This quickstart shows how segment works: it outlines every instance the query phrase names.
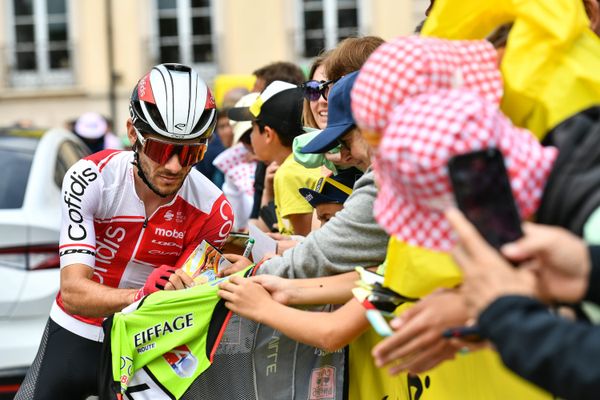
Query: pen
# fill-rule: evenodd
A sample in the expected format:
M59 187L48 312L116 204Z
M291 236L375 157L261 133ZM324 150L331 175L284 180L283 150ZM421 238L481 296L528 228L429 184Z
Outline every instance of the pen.
M442 333L442 336L447 339L456 338L471 342L479 342L484 340L481 334L478 326L464 326L462 327L458 327L450 328L446 330Z
M253 238L249 238L246 244L246 246L243 253L243 257L248 258L250 257L255 241Z

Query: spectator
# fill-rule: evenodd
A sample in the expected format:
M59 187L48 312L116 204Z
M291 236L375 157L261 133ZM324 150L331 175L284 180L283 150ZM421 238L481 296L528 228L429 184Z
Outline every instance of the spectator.
M385 42L382 38L375 36L366 36L362 37L352 37L342 40L331 52L327 58L323 63L324 69L324 74L330 80L336 81L350 73L359 70L366 61L369 56L380 46Z
M306 126L319 129L324 129L327 125L327 102L326 95L323 95L322 91L325 87L323 85L329 82L324 72L323 62L327 59L329 52L325 52L315 58L309 72L309 77L310 81L304 83L303 86L312 85L318 90L313 90L313 94L309 96L305 96L303 107L303 125Z
M219 137L224 148L226 149L231 147L233 143L233 130L229 119L227 113L227 109L223 109L219 111L216 129L216 132Z
M244 87L236 87L227 91L224 96L222 103L222 108L227 109L235 106L235 105L241 98L249 93L248 89Z
M516 242L503 246L501 255L486 243L472 225L456 210L449 210L446 215L459 238L458 246L453 250L453 257L462 270L464 278L461 291L466 297L470 315L476 318L481 334L491 341L508 367L522 377L549 391L558 397L572 399L596 399L600 389L600 370L597 365L597 360L600 355L600 327L580 322L573 322L548 312L547 305L534 297L547 301L575 303L585 298L598 304L600 300L599 294L600 248L596 246L588 248L584 242L563 229L527 223L523 226L525 236ZM500 255L521 264L517 270Z
M377 191L373 179L373 173L368 167L365 173L355 184L353 190L342 210L323 227L307 236L300 246L289 249L280 257L275 257L263 262L259 270L260 274L272 274L293 278L316 277L336 274L351 271L358 265L369 266L377 266L383 262L385 255L385 249L388 237L376 223L371 212L375 196ZM370 153L367 143L361 140L353 128L354 121L348 121L349 113L340 111L341 120L339 126L331 126L330 133L341 136L351 147L343 151L351 153L356 165L370 166ZM330 97L330 104L340 103L339 107L348 110L350 106L350 91L356 78L356 72L344 78L333 87ZM320 137L314 148L335 144L336 138L328 139L326 134ZM226 272L231 272L245 267L250 261L234 257L235 267ZM335 121L333 114L328 117L328 125Z
M426 371L432 384L427 394L434 396L442 386L447 397L481 398L483 393L488 391L496 396L508 398L535 398L542 395L529 386L519 384L486 352L466 355L428 371L443 361L454 357L456 349L441 337L441 333L447 328L466 324L468 317L463 299L457 291L451 289L460 282L460 275L448 255L455 241L448 223L443 216L443 210L453 204L446 163L452 156L491 147L495 147L503 153L516 203L522 217L527 218L535 212L541 202L543 190L557 156L557 149L550 147L542 147L530 132L514 127L493 103L463 89L453 89L426 93L407 100L395 109L386 128L375 163L380 192L375 205L376 219L396 241L406 244L399 248L391 242L388 255L388 264L415 264L403 270L404 281L427 281L431 288L448 288L425 297L393 322L394 334L374 348L380 366L401 358L390 370L394 374L403 371L418 374ZM489 375L481 375L476 384L472 382L475 377L465 378L465 371L474 369L489 371ZM413 292L395 290L405 296L415 297Z
M278 167L277 171L273 175L273 196L279 232L283 234L295 234L306 235L311 230L312 208L306 204L298 192L299 187L313 186L320 174L318 169L306 169L294 160L291 147L294 138L303 132L301 121L302 90L295 85L280 81L275 81L268 86L254 103L249 107L230 109L230 115L232 119L238 121L251 120L253 128L251 136L252 146L257 157L262 160Z
M238 231L247 229L248 222L253 204L254 188L254 177L257 163L250 142L250 134L252 129L252 125L250 121L232 121L233 141L233 146L222 153L215 159L213 163L225 176L225 181L222 189L232 206L234 213L234 230ZM254 103L260 94L256 93L251 93L242 97L235 105L235 107L248 107Z
M534 1L490 0L436 0L422 32L424 36L436 36L448 39L465 39L482 38L502 24L515 21L515 26L508 38L504 55L500 68L507 90L503 97L502 108L515 124L527 128L542 140L557 125L569 117L596 105L600 102L600 81L597 73L600 69L600 42L596 36L589 34L590 19L586 16L582 1L556 0L550 8L543 2Z
M276 80L287 82L298 85L302 83L305 79L304 74L300 68L296 65L288 62L275 62L260 68L253 72L257 79L252 92L261 92L267 86ZM265 176L267 167L263 162L258 162L255 175L255 183L254 200L251 215L251 221L254 223L259 223L259 215L262 209L263 214L270 215L275 219L274 205L270 204L267 208L262 208L262 202L265 185ZM263 223L263 229L269 229Z
M321 177L314 188L299 188L301 194L310 205L315 209L317 217L322 226L343 208L344 203L352 192L352 188L357 180L362 176L363 172L354 167L343 170L339 174L329 177Z
M208 147L204 157L195 167L199 171L220 189L222 188L225 178L223 173L217 168L213 164L215 160L226 148L221 139L221 133L218 128L224 128L226 132L222 135L228 140L228 136L231 136L231 129L229 125L229 120L227 114L227 110L219 110L217 113L217 124L216 128L217 134L212 136L209 140Z
M256 70L252 74L256 76L256 80L252 92L261 92L274 81L278 80L291 83L298 85L302 83L305 79L305 76L302 70L296 65L292 63L280 61L271 63Z
M108 122L104 117L97 113L93 112L88 112L81 115L75 122L73 129L74 133L81 138L90 149L92 153L111 148L114 149L122 149L120 140L110 131Z

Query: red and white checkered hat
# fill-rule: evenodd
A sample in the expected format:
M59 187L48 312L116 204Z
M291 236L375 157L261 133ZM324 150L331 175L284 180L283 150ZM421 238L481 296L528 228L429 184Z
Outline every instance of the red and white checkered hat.
M554 147L543 147L529 131L516 127L499 110L497 105L485 100L477 94L459 88L434 92L414 97L394 109L375 158L374 165L379 191L375 206L375 216L380 225L390 234L410 244L441 251L449 251L455 243L451 227L442 212L455 203L448 174L447 164L452 156L492 147L499 149L503 154L513 193L522 218L530 217L538 208L545 184L558 153Z
M503 91L502 78L497 66L497 52L490 43L484 40L449 40L417 36L410 36L397 38L378 47L370 56L360 70L351 94L353 115L358 126L364 129L382 133L387 123L390 113L394 108L409 98L426 92L460 87L476 92L494 104L499 104Z

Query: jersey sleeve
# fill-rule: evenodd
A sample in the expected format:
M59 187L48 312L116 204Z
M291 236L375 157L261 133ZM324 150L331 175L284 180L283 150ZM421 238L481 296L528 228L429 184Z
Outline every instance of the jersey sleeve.
M180 267L196 247L204 240L216 247L221 248L229 236L233 226L234 220L233 210L231 205L225 196L222 194L214 203L209 216L198 233L189 245L184 250L177 262L176 266Z
M61 196L62 221L60 235L59 251L61 268L76 263L84 264L93 268L95 263L96 242L94 224L94 215L99 207L102 189L102 180L96 164L87 160L80 160L67 171L63 180Z

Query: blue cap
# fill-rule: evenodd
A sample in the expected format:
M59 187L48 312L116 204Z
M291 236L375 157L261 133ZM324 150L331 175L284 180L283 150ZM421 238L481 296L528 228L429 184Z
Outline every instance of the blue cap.
M336 175L328 177L321 177L313 189L303 188L298 189L300 193L313 208L320 204L327 203L334 203L343 204L352 192L354 184L363 174L362 171L353 167L341 171Z
M351 110L351 90L358 74L358 70L345 76L332 86L328 99L328 118L327 127L311 141L302 148L301 152L306 154L311 153L324 153L332 149L338 145L337 140L352 128L356 126Z

